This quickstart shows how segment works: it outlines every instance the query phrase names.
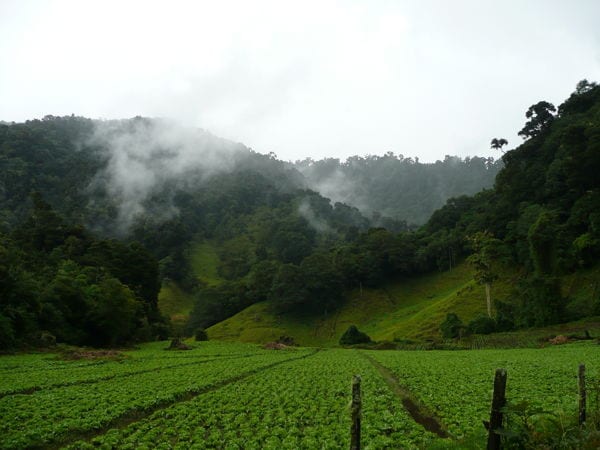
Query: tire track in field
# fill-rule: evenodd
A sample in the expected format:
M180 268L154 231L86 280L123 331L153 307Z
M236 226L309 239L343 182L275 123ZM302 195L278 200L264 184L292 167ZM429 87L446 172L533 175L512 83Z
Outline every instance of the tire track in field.
M377 370L390 389L401 401L404 407L413 419L416 422L425 428L426 430L435 434L441 438L449 438L450 435L443 425L440 419L427 409L424 405L419 402L414 394L408 389L401 385L396 375L389 369L381 364L373 358L361 351L361 355L367 359Z
M228 385L245 379L264 371L283 364L298 360L305 359L318 353L322 349L318 348L311 352L303 355L290 358L272 363L217 382L207 386L182 392L176 395L171 399L166 399L155 405L147 409L141 410L131 410L115 418L98 429L71 433L61 439L49 441L37 447L30 447L33 449L54 450L71 445L79 441L90 441L94 438L106 433L111 429L122 429L133 423L143 420L156 412L167 408L176 404L189 401L203 394L220 389Z
M135 371L117 374L109 374L95 378L61 382L59 382L43 386L34 386L11 391L0 392L0 399L14 395L31 395L36 392L56 389L65 387L92 384L117 378L123 378L151 372L157 372L162 370L182 367L216 361L235 359L239 359L255 355L252 354L227 357L217 357L209 359L203 359L190 362L186 362L179 364L173 364L166 366L157 367L149 369L142 369Z

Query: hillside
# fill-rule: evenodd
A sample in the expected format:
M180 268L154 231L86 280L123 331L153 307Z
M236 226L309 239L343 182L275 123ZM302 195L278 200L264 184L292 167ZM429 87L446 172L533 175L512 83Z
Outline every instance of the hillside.
M356 289L350 292L344 305L332 315L319 317L291 314L275 314L267 301L253 305L232 317L208 329L209 337L213 339L238 340L246 342L267 342L283 336L292 336L300 345L322 346L337 345L341 334L353 323L375 340L420 339L439 338L439 325L451 310L468 320L485 311L483 288L473 283L471 270L466 264L462 264L451 271L391 282L379 288ZM504 291L506 286L500 285L498 291Z
M291 336L302 346L336 346L342 333L351 325L355 325L376 341L420 342L441 339L439 327L449 312L455 313L466 323L478 316L485 314L485 295L483 286L473 282L473 270L464 262L451 271L391 282L382 287L352 291L347 297L347 301L338 311L326 317L319 317L291 314L275 314L269 302L262 302L251 306L230 318L209 328L208 332L210 339L262 343L276 340L281 336ZM596 317L585 321L518 332L503 333L483 338L483 342L502 346L539 345L540 339L559 334L583 334L584 330L590 330L596 337L600 332L600 318ZM573 298L573 308L589 308L600 289L600 265L563 277L564 295ZM506 301L519 275L512 270L505 268L502 276L493 286L494 299ZM465 345L471 345L471 341L467 336ZM588 311L588 316L592 317L594 312Z
M474 157L460 158L446 155L444 159L429 163L420 162L418 158L411 158L389 152L384 155L354 156L344 161L334 158L315 161L311 159L295 162L294 167L303 174L309 187L335 202L341 202L356 207L367 216L375 218L379 226L391 227L388 218L414 225L421 225L427 222L432 213L443 205L450 198L462 195L473 195L482 190L492 187L495 178L503 164L501 159Z
M293 322L312 329L317 340L332 341L339 328L354 322L378 338L426 339L435 335L439 323L447 313L462 314L467 322L482 303L469 304L471 278L495 290L486 300L487 326L497 332L553 325L600 314L600 295L596 288L582 305L572 289L564 289L567 278L595 266L600 258L600 194L597 174L600 170L600 86L583 80L559 108L542 100L528 109L521 134L525 143L504 153L494 188L450 199L419 230L378 213L366 218L357 208L331 200L307 188L307 179L291 165L197 129L180 127L163 120L139 118L119 121L93 121L72 116L0 126L0 346L17 346L49 336L65 342L92 343L100 335L102 344L142 340L172 332L190 334L228 319L252 305L258 310L268 301L264 330L280 330L279 317L290 317L292 337L310 336L310 332L294 331ZM414 163L388 155L364 160L369 168L403 166ZM392 201L392 192L404 190L394 175L380 194ZM176 326L170 330L157 308L159 296L163 311ZM456 263L467 260L474 270L472 277ZM511 267L519 276L503 280L505 267ZM458 176L480 178L476 169ZM460 329L454 326L445 337L457 337ZM246 332L238 325L232 336ZM415 181L410 187L427 190ZM503 282L511 291L502 293ZM384 185L386 176L376 176Z

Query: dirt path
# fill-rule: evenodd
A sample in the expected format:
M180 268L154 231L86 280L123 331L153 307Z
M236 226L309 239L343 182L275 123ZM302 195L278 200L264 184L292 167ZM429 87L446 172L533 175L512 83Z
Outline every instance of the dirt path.
M378 371L388 386L396 396L398 396L404 407L415 421L424 427L428 431L433 433L442 438L446 438L450 437L449 433L443 427L439 418L422 406L411 392L400 384L398 379L394 373L371 357L361 352L361 353Z

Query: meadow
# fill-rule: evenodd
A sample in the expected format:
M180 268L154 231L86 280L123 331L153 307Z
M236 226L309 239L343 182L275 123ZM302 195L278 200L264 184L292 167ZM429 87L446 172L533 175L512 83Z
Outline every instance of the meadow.
M355 374L361 374L363 396L362 435L363 449L449 447L466 437L480 437L483 446L483 420L488 419L494 370L502 366L508 370L507 398L513 402L527 401L533 407L575 417L577 405L577 365L586 362L589 380L597 380L600 355L597 344L589 342L535 349L449 351L385 351L342 349L293 348L282 350L267 350L257 345L211 341L192 344L190 351L166 351L167 342L145 344L138 349L98 358L68 360L59 354L37 353L0 356L0 448L163 448L282 449L345 448L349 446L351 377ZM439 426L438 430L423 426L406 407L409 398L418 414Z

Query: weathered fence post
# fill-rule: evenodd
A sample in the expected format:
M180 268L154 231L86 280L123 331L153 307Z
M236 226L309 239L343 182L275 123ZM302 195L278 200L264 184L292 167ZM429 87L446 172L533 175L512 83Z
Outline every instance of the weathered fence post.
M586 397L585 374L585 365L580 363L579 368L578 377L579 399L579 425L583 425L586 420Z
M488 433L487 450L499 450L501 447L501 436L496 431L502 426L503 414L501 410L506 405L505 391L506 389L507 373L505 369L497 369L495 373L493 396Z
M352 381L352 392L351 415L352 422L351 427L351 433L350 450L360 450L361 419L361 379L360 375L354 375Z

